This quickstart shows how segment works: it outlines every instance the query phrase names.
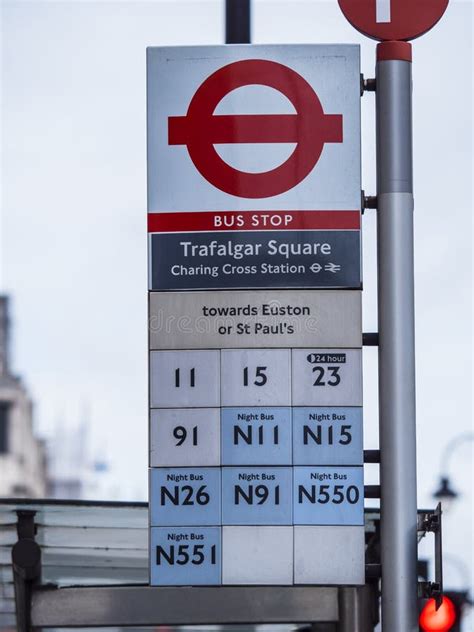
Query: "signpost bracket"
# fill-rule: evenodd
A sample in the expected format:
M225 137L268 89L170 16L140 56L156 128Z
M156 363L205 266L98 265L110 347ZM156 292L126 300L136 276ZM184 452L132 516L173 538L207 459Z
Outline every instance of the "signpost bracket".
M364 463L376 464L380 464L380 450L378 449L371 449L369 450L364 450Z
M363 203L363 209L377 209L378 202L377 197L378 196L365 196L364 194Z
M418 596L421 598L435 598L437 607L441 606L443 590L442 548L442 512L441 503L439 503L435 510L427 511L420 511L418 514L418 542L428 533L434 533L435 565L435 581L423 581L418 583Z
M376 79L374 78L365 79L363 74L361 74L361 96L366 92L376 92Z
M365 485L364 488L364 497L368 499L380 499L381 497L381 489L380 485Z
M379 334L375 332L370 332L372 333L363 333L363 346L378 346L379 344Z

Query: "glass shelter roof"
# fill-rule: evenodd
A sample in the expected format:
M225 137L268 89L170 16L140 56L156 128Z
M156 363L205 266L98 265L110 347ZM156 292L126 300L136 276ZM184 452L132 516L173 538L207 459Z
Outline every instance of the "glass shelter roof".
M147 503L84 502L60 501L18 500L2 499L0 503L0 630L15 625L15 607L11 550L17 539L17 511L31 510L35 512L34 520L37 527L36 540L42 550L42 584L53 584L60 587L79 585L148 584L148 547L147 538L148 522Z
M0 630L16 630L14 579L11 556L12 547L18 540L17 528L18 512L33 511L36 528L35 540L41 546L41 586L49 585L60 588L81 586L148 585L148 503L5 499L0 499ZM264 626L196 626L192 628L153 628L157 630L170 631L201 630L254 631L288 632L305 627L287 624Z

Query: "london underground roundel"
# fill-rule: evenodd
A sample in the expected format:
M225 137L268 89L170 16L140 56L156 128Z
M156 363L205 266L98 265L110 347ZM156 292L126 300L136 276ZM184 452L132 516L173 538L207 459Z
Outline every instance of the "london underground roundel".
M406 41L417 38L431 29L442 17L448 5L449 0L338 0L340 8L349 22L358 30L365 35L374 39L382 41L393 40L402 40Z
M147 123L148 208L150 213L210 211L360 210L360 176L360 50L358 45L239 45L199 47L160 47L147 49Z
M186 116L174 116L169 118L169 145L186 145L190 156L195 166L204 178L216 187L229 194L247 198L265 198L283 193L299 184L315 167L326 143L341 143L343 139L343 117L339 114L325 114L317 94L302 76L287 66L270 60L250 59L233 62L217 70L202 83L191 100ZM213 144L224 143L296 143L296 147L287 160L273 170L256 173L251 173L236 169L228 164L219 156ZM214 111L222 99L232 91L250 85L260 85L275 89L284 95L294 107L296 114L224 115L213 115Z

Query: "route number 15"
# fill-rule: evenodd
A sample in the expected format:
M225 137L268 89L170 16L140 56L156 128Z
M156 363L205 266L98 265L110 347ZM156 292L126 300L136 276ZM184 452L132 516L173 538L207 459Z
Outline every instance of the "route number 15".
M250 379L255 386L264 386L267 382L267 377L266 373L267 367L265 366L257 366L255 369L255 379L252 371ZM243 386L249 386L249 367L244 367L243 372Z

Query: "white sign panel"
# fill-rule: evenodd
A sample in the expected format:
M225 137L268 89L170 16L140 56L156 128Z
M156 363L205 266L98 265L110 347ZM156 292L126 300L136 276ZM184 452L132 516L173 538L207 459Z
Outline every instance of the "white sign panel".
M294 406L362 406L362 350L350 349L316 349L295 349L292 353L292 389L293 395L292 402Z
M222 365L222 406L246 405L253 406L286 406L291 403L290 382L290 360L291 354L289 349L257 349L253 350L225 350L221 351Z
M148 196L150 213L181 211L245 210L360 210L360 70L359 47L355 45L260 46L148 48Z
M348 290L340 291L275 290L271 291L224 292L153 292L149 294L150 308L149 323L150 349L158 349L296 347L362 347L362 337L361 292Z
M284 585L293 583L293 528L281 526L254 527L242 526L223 526L223 583L234 585L245 584L249 585L256 584Z
M151 352L150 357L150 402L151 408L206 407L220 406L220 351L204 351L169 351Z
M294 584L313 584L338 585L345 584L360 585L365 583L365 569L364 556L359 553L365 549L365 535L363 526L295 526L294 531L295 573ZM317 542L324 542L324 546L316 546Z
M151 411L150 422L150 466L158 467L181 466L185 464L189 466L220 466L221 462L220 437L220 408L206 408L186 409L180 408L178 409L156 409Z

